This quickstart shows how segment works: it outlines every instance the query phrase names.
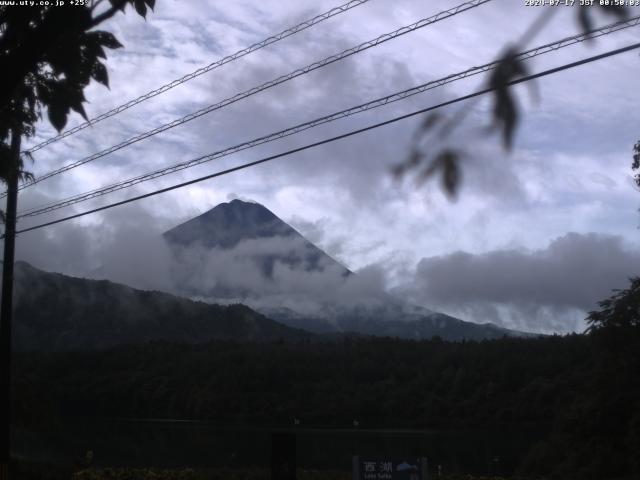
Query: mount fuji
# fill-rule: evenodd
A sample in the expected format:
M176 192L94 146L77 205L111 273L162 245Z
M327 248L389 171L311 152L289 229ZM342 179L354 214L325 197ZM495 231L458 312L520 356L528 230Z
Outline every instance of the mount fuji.
M175 227L163 234L174 256L173 276L176 290L179 294L215 303L240 302L285 325L318 333L353 332L367 335L390 336L408 339L426 339L438 336L446 340L475 340L528 335L492 324L467 322L423 307L408 304L386 292L382 280L370 274L353 272L312 243L263 205L236 199L219 205L197 217Z

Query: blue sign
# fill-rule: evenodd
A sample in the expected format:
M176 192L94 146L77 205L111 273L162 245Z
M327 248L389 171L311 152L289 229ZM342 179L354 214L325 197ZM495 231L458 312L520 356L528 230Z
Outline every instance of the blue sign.
M426 458L407 457L405 458L391 458L365 457L355 456L353 459L353 480L427 480L427 465Z

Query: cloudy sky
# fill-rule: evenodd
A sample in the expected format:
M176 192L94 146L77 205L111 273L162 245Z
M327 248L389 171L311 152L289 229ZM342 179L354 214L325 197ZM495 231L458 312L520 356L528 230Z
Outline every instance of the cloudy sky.
M499 137L487 134L491 105L487 98L472 105L467 115L444 142L466 151L462 167L463 185L455 202L449 199L435 180L417 187L413 174L398 183L389 169L408 158L420 116L252 168L88 217L20 235L17 256L45 269L89 275L98 256L142 276L154 275L153 261L134 261L149 253L149 242L163 231L236 196L260 202L352 270L376 267L384 273L388 288L420 304L471 320L546 332L582 330L585 313L640 271L640 193L634 186L630 165L633 144L640 138L636 82L640 68L638 50L541 79L534 86L515 89L523 115L512 152L505 152ZM20 207L32 207L217 150L493 60L542 13L541 7L525 7L524 1L497 0L406 35L256 95L21 192ZM232 2L160 0L146 21L131 12L117 16L103 28L113 31L126 48L109 53L110 90L94 84L87 89L87 111L91 117L339 4L336 0L236 0ZM371 0L361 6L207 74L36 153L32 170L36 176L350 47L459 4L455 1ZM481 86L485 77L473 77L405 100L181 172L106 197L20 223L22 228L250 161L467 94ZM640 26L533 59L527 66L532 73L639 41ZM547 26L526 44L529 49L580 32L574 7L559 7ZM55 131L43 121L31 145L50 137ZM595 25L609 24L614 18L594 15ZM441 110L450 117L460 105ZM81 123L79 116L70 119L69 127Z

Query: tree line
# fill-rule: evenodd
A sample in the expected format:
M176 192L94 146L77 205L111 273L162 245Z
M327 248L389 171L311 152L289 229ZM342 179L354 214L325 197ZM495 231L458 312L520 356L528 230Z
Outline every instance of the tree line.
M546 430L545 441L533 447L521 466L521 473L572 478L613 478L640 473L637 453L640 449L640 332L636 326L623 331L612 327L581 335L452 343L436 339L418 342L387 338L351 339L333 343L281 342L254 344L217 341L199 345L160 342L112 348L108 350L18 354L15 363L14 412L18 423L35 426L66 416L199 419L247 425L292 425L295 419L306 426L347 426L357 419L361 427L420 428L521 427L534 426Z

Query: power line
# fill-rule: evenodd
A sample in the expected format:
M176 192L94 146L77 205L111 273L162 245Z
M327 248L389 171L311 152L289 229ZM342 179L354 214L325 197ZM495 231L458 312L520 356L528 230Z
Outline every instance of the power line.
M19 189L23 189L49 178L100 158L145 139L195 119L265 90L333 63L403 35L487 3L492 0L471 0L450 9L438 13L432 16L378 37L301 68L226 99L156 128L133 137L97 153L49 172L32 181L23 184Z
M233 154L250 148L293 135L320 125L341 119L401 100L438 87L494 69L500 62L496 61L428 82L412 88L399 92L291 127L268 135L256 138L225 149L137 176L126 180L29 209L19 213L18 218L33 217L95 198L173 173ZM516 60L523 61L582 42L588 39L607 35L640 24L640 15L621 22L617 22L588 32L569 37L531 49L516 55Z
M32 153L46 146L63 139L99 122L118 114L134 106L163 93L177 86L224 65L307 29L330 18L366 3L371 0L353 0L331 9L323 13L278 33L207 65L171 82L116 107L56 136L50 138L32 147L28 152Z
M23 233L60 223L105 210L140 200L163 193L238 171L319 146L359 134L434 110L492 92L497 88L486 88L470 94L432 106L358 129L277 154L211 174L124 200L41 224L19 230L15 233ZM507 85L511 86L543 77L589 63L640 48L640 42L631 45L540 72L511 81Z

